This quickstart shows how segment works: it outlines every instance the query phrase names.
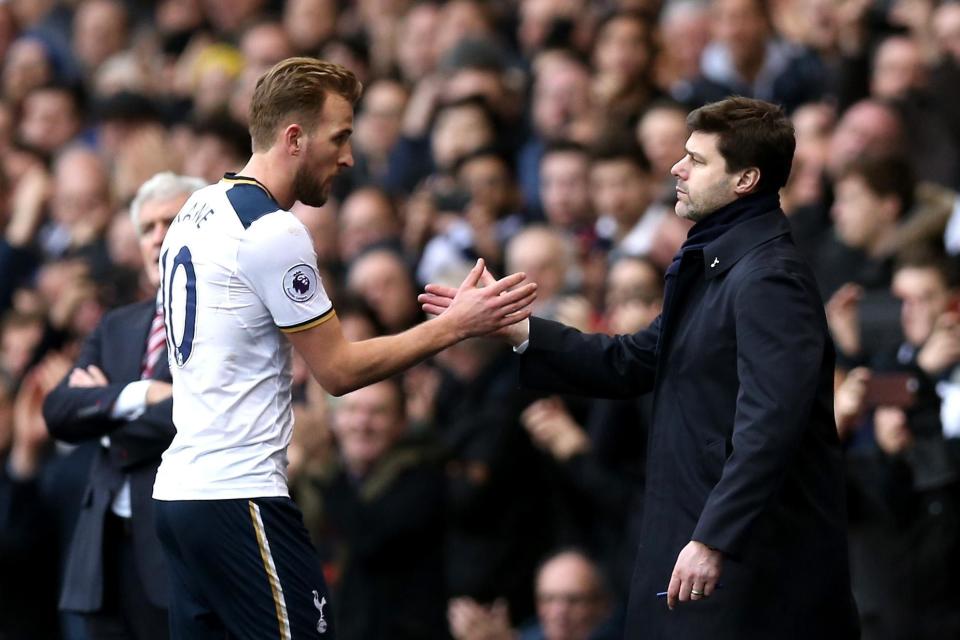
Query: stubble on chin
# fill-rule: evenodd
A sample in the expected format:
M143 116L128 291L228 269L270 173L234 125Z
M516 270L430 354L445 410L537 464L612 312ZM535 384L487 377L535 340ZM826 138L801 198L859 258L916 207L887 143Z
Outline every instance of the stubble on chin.
M297 172L294 179L294 192L297 200L308 206L317 207L322 207L326 203L328 196L328 191L323 182L319 182L311 175L301 168Z

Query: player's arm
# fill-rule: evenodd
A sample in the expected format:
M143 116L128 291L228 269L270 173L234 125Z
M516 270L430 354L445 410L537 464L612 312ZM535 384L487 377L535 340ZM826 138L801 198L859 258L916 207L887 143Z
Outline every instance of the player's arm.
M315 377L329 393L340 395L390 376L435 353L463 339L487 334L513 324L529 316L536 291L536 283L524 283L525 275L521 273L510 275L482 288L476 288L484 269L483 261L479 260L457 290L449 306L443 314L396 335L379 337L359 342L348 342L344 336L335 314L327 321L306 330L286 333L295 349L303 356Z

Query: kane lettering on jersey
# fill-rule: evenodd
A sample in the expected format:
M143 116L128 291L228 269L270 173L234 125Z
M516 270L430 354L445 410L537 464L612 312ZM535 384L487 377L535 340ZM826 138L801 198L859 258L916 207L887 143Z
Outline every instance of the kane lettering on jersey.
M291 383L291 346L282 333L306 330L330 319L335 314L316 267L316 256L307 230L291 212L281 209L265 186L253 179L227 173L224 179L194 193L171 224L160 252L161 290L173 384L173 419L178 433L163 456L154 487L154 497L161 500L226 499L288 495L286 476L286 450L292 434Z

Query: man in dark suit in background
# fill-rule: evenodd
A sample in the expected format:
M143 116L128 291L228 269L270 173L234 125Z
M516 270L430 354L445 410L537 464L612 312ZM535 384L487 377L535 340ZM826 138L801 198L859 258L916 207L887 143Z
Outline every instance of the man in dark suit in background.
M142 185L129 211L139 235L149 299L108 312L86 342L74 368L45 399L43 414L52 436L68 442L100 441L102 446L91 470L69 554L59 608L85 614L91 638L165 639L169 636L166 607L167 576L155 531L151 493L160 457L174 435L170 377L167 364L163 321L157 310L156 292L159 285L159 251L168 226L192 192L206 185L200 180L161 172Z
M789 638L848 639L859 635L849 579L841 453L833 417L834 353L815 279L794 244L777 195L789 175L795 144L792 124L775 104L744 98L730 98L690 113L685 154L671 169L677 180L677 215L696 222L667 273L663 312L647 330L626 336L586 335L555 322L534 318L497 332L521 351L521 382L551 392L625 398L653 391L653 423L650 430L641 544L631 588L626 637L653 640L664 638L756 639ZM443 313L454 291L431 284L420 300L429 313Z

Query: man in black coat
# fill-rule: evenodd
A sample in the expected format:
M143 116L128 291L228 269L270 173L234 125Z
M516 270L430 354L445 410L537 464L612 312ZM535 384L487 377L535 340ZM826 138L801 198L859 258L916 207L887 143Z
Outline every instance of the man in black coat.
M174 435L170 377L167 363L162 318L158 323L155 295L147 300L116 309L106 315L87 340L71 373L47 396L42 412L53 437L69 442L99 441L102 445L92 467L68 557L60 603L62 610L80 612L86 617L91 638L167 639L167 575L154 525L151 492L161 455ZM166 229L190 194L205 184L199 180L166 173L155 176L141 187L131 206L131 216L139 233L148 289L155 292L159 284L158 255Z
M776 105L745 98L730 98L691 112L686 153L671 170L677 181L677 215L697 222L667 273L664 312L647 330L627 336L585 335L559 324L535 318L499 332L521 352L521 382L544 391L625 398L653 391L655 416L650 430L642 534L630 596L626 638L841 639L858 637L856 612L850 589L841 454L833 417L834 354L814 277L791 240L789 224L779 207L778 191L789 175L795 143L792 125ZM421 299L427 312L443 312L453 291L431 284Z

